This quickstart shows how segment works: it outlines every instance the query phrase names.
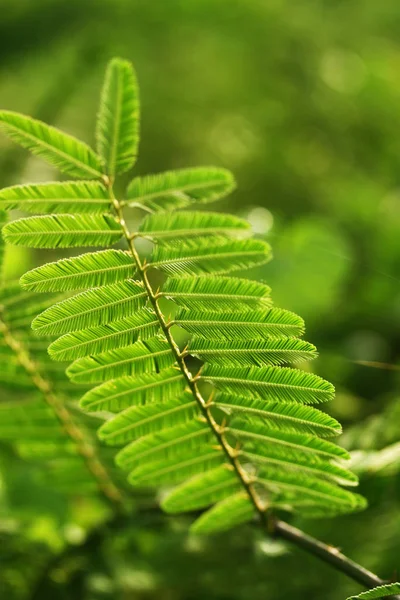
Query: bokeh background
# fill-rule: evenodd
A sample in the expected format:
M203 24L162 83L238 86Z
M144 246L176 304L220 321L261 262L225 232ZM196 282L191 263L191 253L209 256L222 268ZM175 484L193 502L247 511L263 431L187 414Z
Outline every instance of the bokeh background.
M253 274L271 284L276 304L300 313L307 321L307 338L318 346L320 357L310 368L334 383L338 394L328 410L345 425L348 445L379 446L400 440L400 411L394 410L400 382L400 76L400 6L398 0L155 0L0 0L0 107L28 113L93 143L98 94L107 60L117 54L134 62L141 85L142 139L136 175L194 165L216 164L234 171L239 189L218 206L249 218L258 234L274 246L274 261ZM100 526L110 516L100 500L77 494L70 499L36 480L31 465L16 458L6 443L0 450L0 596L8 600L60 599L105 600L265 600L314 599L339 600L360 587L299 551L270 540L251 526L211 539L197 539L187 536L188 519L166 517L153 510L133 514L130 520ZM399 477L363 478L361 489L371 502L367 513L322 521L296 522L388 578L398 576L400 545ZM55 177L50 167L0 138L0 186ZM6 273L10 280L47 259L48 255L16 248L6 254ZM387 419L374 418L386 409Z

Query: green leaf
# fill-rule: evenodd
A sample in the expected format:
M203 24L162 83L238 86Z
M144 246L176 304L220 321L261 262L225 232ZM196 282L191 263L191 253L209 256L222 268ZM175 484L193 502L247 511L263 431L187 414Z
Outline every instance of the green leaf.
M98 435L101 440L110 445L124 445L149 434L170 428L193 419L198 413L198 406L191 393L187 393L179 398L173 398L161 403L153 403L143 406L134 406L127 409L105 423L99 430Z
M25 290L32 290L36 292L68 291L85 288L96 287L122 281L133 277L135 273L134 263L129 253L121 250L108 249L61 260L41 266L25 273L21 278L20 283Z
M239 492L226 498L201 515L191 526L191 532L195 534L212 534L227 530L250 521L255 517L256 513L255 509L251 501L245 492Z
M301 335L304 330L304 321L294 313L278 308L272 308L268 310L238 312L234 313L210 311L203 310L198 312L182 309L176 314L174 322L182 327L188 332L201 337L217 339L224 337L231 340L232 348L236 348L236 339L240 345L242 341L250 338L259 339L278 338Z
M171 456L167 459L161 459L157 461L148 462L133 469L129 475L128 480L131 485L138 486L149 486L154 487L166 485L175 485L189 478L217 467L225 462L225 456L220 449L213 448L211 444L206 445L202 443L193 450L189 450L182 456Z
M276 367L222 367L214 365L206 364L202 372L202 379L211 382L220 390L234 395L255 396L269 400L307 404L322 402L332 399L334 395L334 387L328 382L316 375L295 369Z
M185 379L179 370L173 368L164 370L159 373L154 373L137 376L125 376L105 383L91 390L84 395L81 400L81 408L89 412L101 411L118 412L130 406L136 406L150 402L164 402L169 399L180 395L185 387Z
M143 341L138 341L133 345L123 348L102 353L94 357L87 357L77 360L67 369L67 373L71 380L78 383L95 382L105 381L127 375L138 375L155 371L160 371L173 365L175 361L175 357L168 342L163 338L157 337Z
M225 499L234 493L240 491L240 483L236 474L230 469L228 465L223 465L206 473L195 476L173 490L165 499L162 503L162 508L168 513L177 513L198 510Z
M238 240L228 241L222 237L207 238L201 237L193 240L189 239L176 244L168 244L156 246L151 257L149 266L157 268L172 276L179 276L224 273L236 270L250 268L268 262L271 257L269 245L259 240Z
M360 501L360 496L338 486L309 475L300 475L287 470L279 469L269 466L257 476L258 483L269 490L272 494L276 494L279 503L284 501L288 508L297 506L301 507L305 505L320 505L323 507L327 506L329 510L334 510L337 504L339 508L339 513L346 512L352 512L361 508L361 502L365 507L365 502ZM271 503L274 506L274 499L272 496ZM279 496L283 493L283 499Z
M333 458L348 459L349 455L347 451L341 447L326 440L301 433L294 433L277 430L266 423L236 418L230 423L227 429L236 439L253 442L258 449L257 443L262 444L260 452L270 444L291 450L302 452L306 452L312 455L320 455L324 457Z
M388 598L392 596L400 593L400 583L392 583L383 585L361 593L357 595L349 597L347 600L373 600L381 598Z
M0 191L0 207L6 210L18 209L32 213L71 213L85 213L102 214L110 212L110 200L106 188L98 182L77 182L50 183L21 185L5 188Z
M205 212L181 212L177 211L169 214L160 213L146 216L140 225L139 232L142 237L146 237L156 241L168 239L185 239L196 236L219 235L237 238L251 235L250 224L244 220L232 215L228 214Z
M13 140L36 155L41 157L64 172L75 177L86 179L101 178L102 172L100 159L89 146L73 137L57 129L42 122L18 113L2 110L0 114L0 128Z
M64 214L56 216L43 216L23 218L7 224L3 229L4 240L10 244L36 248L61 248L85 246L107 246L115 243L122 238L122 230L118 222L110 215L87 216L89 215L68 215Z
M133 179L128 188L127 193L129 204L146 208L152 212L169 211L175 208L182 208L193 202L209 203L230 193L235 187L234 179L231 173L224 169L212 167L199 167L165 172Z
M125 318L102 325L67 334L64 335L49 346L49 354L55 360L64 361L77 359L85 356L99 354L106 351L128 346L140 337L144 339L152 337L157 333L159 326L159 322L154 312L147 308L143 308L135 314Z
M358 485L358 478L350 471L332 462L326 457L321 455L299 450L287 446L276 444L272 439L272 443L250 445L250 450L246 449L240 452L242 461L246 461L262 470L263 466L272 466L284 471L290 470L291 472L315 476L339 484L347 486L354 486Z
M106 167L106 173L110 176L124 172L133 166L138 152L139 136L139 92L135 73L130 62L115 57L109 62L106 72L102 93L96 131L98 153L103 160Z
M190 342L188 349L191 354L206 362L211 362L223 366L230 364L241 366L244 365L253 365L257 366L270 365L279 365L285 363L314 359L317 355L315 346L305 341L294 338L272 339L261 340L257 339L235 340L236 341L221 339L203 339L200 337L193 337Z
M70 332L108 323L121 319L143 307L147 300L147 294L141 282L130 280L89 290L55 304L36 317L32 324L32 328L40 335L55 335Z
M270 290L269 286L259 282L231 277L217 277L209 276L202 277L169 278L163 286L162 295L172 300L179 305L190 310L199 311L205 310L212 311L241 311L251 308L267 307L271 305Z
M186 457L188 452L196 449L213 440L213 435L208 425L195 418L187 423L177 425L161 431L147 435L133 442L126 446L117 454L116 459L117 465L124 469L131 469L135 466L163 458L169 458L175 456Z
M341 427L339 422L328 414L309 406L293 403L283 403L279 401L268 401L246 396L229 395L218 393L215 400L215 405L226 413L230 414L253 417L257 417L263 420L274 423L277 428L286 431L295 431L327 437L338 435L341 433Z

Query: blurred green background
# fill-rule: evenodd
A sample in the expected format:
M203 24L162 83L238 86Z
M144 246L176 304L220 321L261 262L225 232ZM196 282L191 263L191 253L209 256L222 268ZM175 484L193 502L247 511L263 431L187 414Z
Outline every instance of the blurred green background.
M349 430L372 415L378 414L397 399L400 379L400 76L400 6L398 0L152 0L1 0L0 5L0 107L32 114L92 143L99 90L107 60L116 54L134 61L141 87L142 143L136 174L188 166L214 164L234 171L239 189L219 207L248 217L258 234L272 243L275 260L254 274L271 284L275 303L300 313L307 322L307 339L319 346L320 357L311 368L335 384L338 396L328 409ZM20 463L4 444L0 454L0 597L9 600L53 599L115 600L264 600L314 599L339 600L359 587L299 551L267 539L251 526L207 541L187 537L187 519L171 519L151 510L103 530L99 525L108 513L99 500L76 496L68 499L34 480L29 464ZM300 524L308 531L344 549L350 555L386 577L396 577L400 552L399 478L367 479L360 486L372 505L365 514ZM0 138L0 186L55 177L49 167ZM7 253L7 276L14 279L49 256L14 248ZM400 440L400 420L391 423L391 441ZM363 445L363 427L358 427L356 441Z

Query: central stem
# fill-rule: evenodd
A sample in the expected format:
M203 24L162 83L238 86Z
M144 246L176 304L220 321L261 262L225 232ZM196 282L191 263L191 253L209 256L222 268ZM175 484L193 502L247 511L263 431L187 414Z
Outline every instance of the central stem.
M241 484L246 491L255 509L264 525L270 528L269 520L267 516L266 511L253 487L251 480L240 464L237 451L231 447L224 435L224 427L218 424L214 418L207 402L202 396L194 379L185 362L184 354L180 350L174 339L167 322L158 304L158 300L148 279L147 268L142 262L134 244L134 237L127 227L121 205L113 194L112 184L108 183L109 192L113 205L138 272L147 293L150 302L159 321L161 329L170 345L177 364L180 369L204 419L212 431L219 445L225 454L232 469L237 475Z
M115 198L111 181L104 179L109 190L110 198L113 205L138 273L148 295L149 300L159 321L161 329L170 345L177 363L188 386L196 401L203 419L208 423L219 445L225 454L229 463L249 497L263 526L275 537L284 539L289 541L349 576L355 581L369 588L386 583L385 581L344 555L336 548L326 544L308 535L285 522L277 519L267 511L254 489L252 481L239 462L237 450L231 447L224 435L225 427L218 424L211 413L210 404L203 398L197 385L197 377L193 377L186 365L185 360L186 353L181 352L170 330L171 323L167 322L158 304L158 297L154 292L147 275L148 267L141 260L134 243L134 236L129 230L126 224L121 203ZM398 600L400 600L400 596L395 596Z

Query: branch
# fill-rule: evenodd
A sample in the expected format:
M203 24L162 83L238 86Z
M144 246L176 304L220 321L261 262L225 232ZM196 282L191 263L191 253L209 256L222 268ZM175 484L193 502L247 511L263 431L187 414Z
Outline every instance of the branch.
M345 574L353 580L367 588L371 588L388 583L388 581L383 580L373 573L350 559L344 555L336 548L324 543L289 524L280 520L276 520L273 533L274 537L280 538L289 541L330 565L337 570ZM394 599L400 599L400 596L393 596Z

